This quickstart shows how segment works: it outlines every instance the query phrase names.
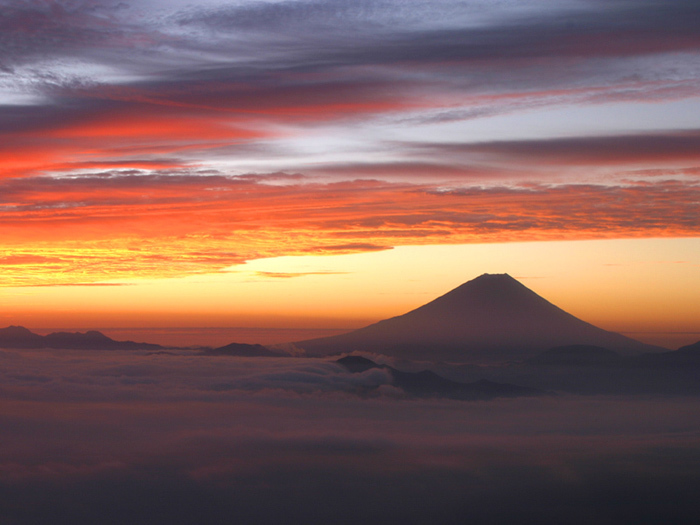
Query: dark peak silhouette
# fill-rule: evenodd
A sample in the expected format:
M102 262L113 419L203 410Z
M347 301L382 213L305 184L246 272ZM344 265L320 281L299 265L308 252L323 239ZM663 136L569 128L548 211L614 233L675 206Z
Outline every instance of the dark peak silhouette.
M235 343L235 342L224 346L212 349L205 350L203 355L218 356L249 357L288 357L290 355L273 352L266 347L259 344L253 344Z
M367 358L357 355L351 355L338 359L336 362L346 368L353 373L359 373L374 368L382 368L378 364Z
M387 365L380 365L362 356L350 355L335 361L352 373L360 373L375 368L386 369L392 376L392 385L402 390L410 396L423 398L440 397L462 400L484 400L502 397L514 397L542 395L547 393L538 389L506 383L501 383L485 380L481 380L471 383L461 383L443 377L430 370L425 370L418 372L410 372L402 371Z
M84 345L105 345L103 344L111 345L118 342L97 331L88 331L84 333L77 332L73 333L69 332L55 332L44 336L44 340L48 342L53 346L53 344L60 345L64 344L69 345L73 345L77 344Z
M643 366L655 368L670 367L693 369L700 367L700 342L682 347L675 351L665 352L657 354L646 354L638 356L631 361L636 366Z
M442 296L400 317L420 320L427 317L442 325L444 319L454 320L461 325L479 325L477 321L485 321L491 326L495 321L499 323L494 328L510 329L514 328L527 329L529 321L545 327L555 321L580 320L557 307L528 288L508 274L491 274L487 273L463 284ZM553 324L549 328L557 328Z
M156 344L140 343L129 341L116 341L97 331L88 331L84 333L76 332L56 332L43 336L34 333L24 327L12 326L0 330L0 347L5 348L36 349L43 348L66 349L124 350L156 350L162 347Z
M16 337L31 336L35 335L28 329L24 327L12 325L7 327L0 330L0 336L5 337Z
M493 274L485 273L474 279L466 282L435 300L420 308L425 308L436 303L443 307L448 306L459 307L463 301L471 301L478 296L482 300L494 304L500 304L512 301L517 301L527 296L537 295L508 274Z
M700 353L700 341L698 341L698 342L678 348L677 352L689 353L693 352L697 352Z
M39 348L43 346L43 337L30 331L26 327L12 325L6 328L0 329L0 347L9 348L25 348L23 349Z
M553 347L573 345L587 345L607 348L624 355L633 355L645 352L657 352L667 350L639 342L616 333L605 331L581 320L555 306L507 274L484 274L456 288L444 295L410 312L346 334L294 343L311 355L329 355L361 351L419 360L460 362L465 363L489 363L527 359Z

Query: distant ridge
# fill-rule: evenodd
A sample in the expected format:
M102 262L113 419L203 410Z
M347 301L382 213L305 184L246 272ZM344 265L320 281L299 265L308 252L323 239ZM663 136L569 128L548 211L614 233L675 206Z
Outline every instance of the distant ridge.
M235 343L235 342L218 348L208 349L203 352L204 355L217 356L246 357L289 357L289 355L272 351L260 344L253 344Z
M622 356L610 350L593 346L577 345L553 348L525 361L529 365L535 365L575 367L585 367L589 366L624 368L647 368L657 370L663 368L680 368L691 369L700 367L700 344L696 343L673 351L654 353L647 353L630 356Z
M680 352L700 352L700 341L698 341L698 342L678 348L679 353Z
M488 363L527 359L553 347L584 345L606 348L624 355L666 351L666 349L645 344L617 333L605 331L579 319L552 304L507 274L483 274L440 297L406 314L385 320L346 334L303 341L294 344L312 355L331 355L356 351L377 353L410 359L459 362Z
M18 326L10 326L0 330L0 348L37 349L43 348L66 349L126 350L154 350L161 349L161 345L146 343L139 343L131 341L116 341L98 331L76 332L57 332L42 336L34 333L24 327Z
M424 370L420 372L407 372L385 365L380 365L366 358L356 355L351 355L339 359L335 361L352 373L360 373L373 368L386 369L391 376L393 385L413 397L443 397L462 400L484 400L505 397L537 396L546 394L544 390L507 383L499 383L482 379L471 383L463 383L450 380L428 370Z

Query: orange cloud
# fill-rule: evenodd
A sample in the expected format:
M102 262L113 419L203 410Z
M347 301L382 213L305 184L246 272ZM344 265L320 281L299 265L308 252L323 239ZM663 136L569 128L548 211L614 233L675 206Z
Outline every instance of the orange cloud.
M4 183L0 214L3 231L0 260L4 286L97 282L133 278L156 278L215 272L247 260L274 256L372 251L398 245L665 236L696 236L700 231L697 209L700 192L698 184L671 181L610 186L577 184L544 186L443 189L434 186L361 181L326 184L309 183L267 184L264 178L242 179L217 176L110 175L67 179L22 179Z
M144 112L143 108L129 108L129 113L119 112L100 114L98 118L90 119L43 133L47 137L81 139L89 143L105 139L148 139L159 142L175 139L200 140L215 140L249 138L259 136L261 134L238 128L222 119L168 115L150 110Z
M84 110L32 120L15 130L5 130L0 148L0 179L51 172L69 173L77 169L131 168L160 169L185 166L191 162L180 157L185 152L200 152L247 142L269 136L252 118L209 112L173 112L167 108L135 104L117 108L103 107L89 111Z

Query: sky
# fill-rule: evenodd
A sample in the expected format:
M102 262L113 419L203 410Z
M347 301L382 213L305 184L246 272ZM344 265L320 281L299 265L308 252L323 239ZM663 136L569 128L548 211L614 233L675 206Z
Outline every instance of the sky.
M24 324L31 327L92 326L241 326L350 328L409 310L484 272L507 272L567 311L605 328L631 332L684 332L688 343L700 339L700 136L700 8L696 0L462 1L435 0L215 1L0 0L0 324Z

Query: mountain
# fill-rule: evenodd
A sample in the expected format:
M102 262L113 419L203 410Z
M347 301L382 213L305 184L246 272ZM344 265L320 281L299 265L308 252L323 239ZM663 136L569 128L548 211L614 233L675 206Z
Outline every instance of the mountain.
M429 370L418 372L405 372L386 365L379 365L368 359L361 356L351 355L335 361L352 373L360 373L373 368L380 368L388 370L392 378L392 385L402 390L410 396L426 398L433 397L443 397L462 400L485 400L500 397L514 397L544 395L545 391L534 388L483 380L470 383L460 383L443 377Z
M678 348L677 352L690 353L700 353L700 341L698 341L698 342Z
M654 368L667 367L674 367L690 369L696 369L700 367L700 342L682 347L675 351L652 354L646 354L638 356L634 360L635 366L645 366Z
M34 333L22 326L10 326L6 328L0 329L0 348L40 348L44 346L43 341L43 337Z
M288 354L275 353L264 346L256 344L232 343L225 346L212 349L205 350L203 355L218 356L251 357L289 357Z
M625 355L665 351L666 349L644 344L616 333L606 331L580 320L552 304L506 274L483 274L425 305L403 315L385 320L349 333L293 343L311 355L330 355L358 351L383 354L410 359L472 363L488 363L527 359L553 347L576 345L587 345L606 348Z
M128 341L116 341L97 331L89 331L84 333L56 332L43 336L36 334L21 326L11 326L0 330L0 348L40 349L38 348L73 349L118 350L156 350L162 348L161 345Z

